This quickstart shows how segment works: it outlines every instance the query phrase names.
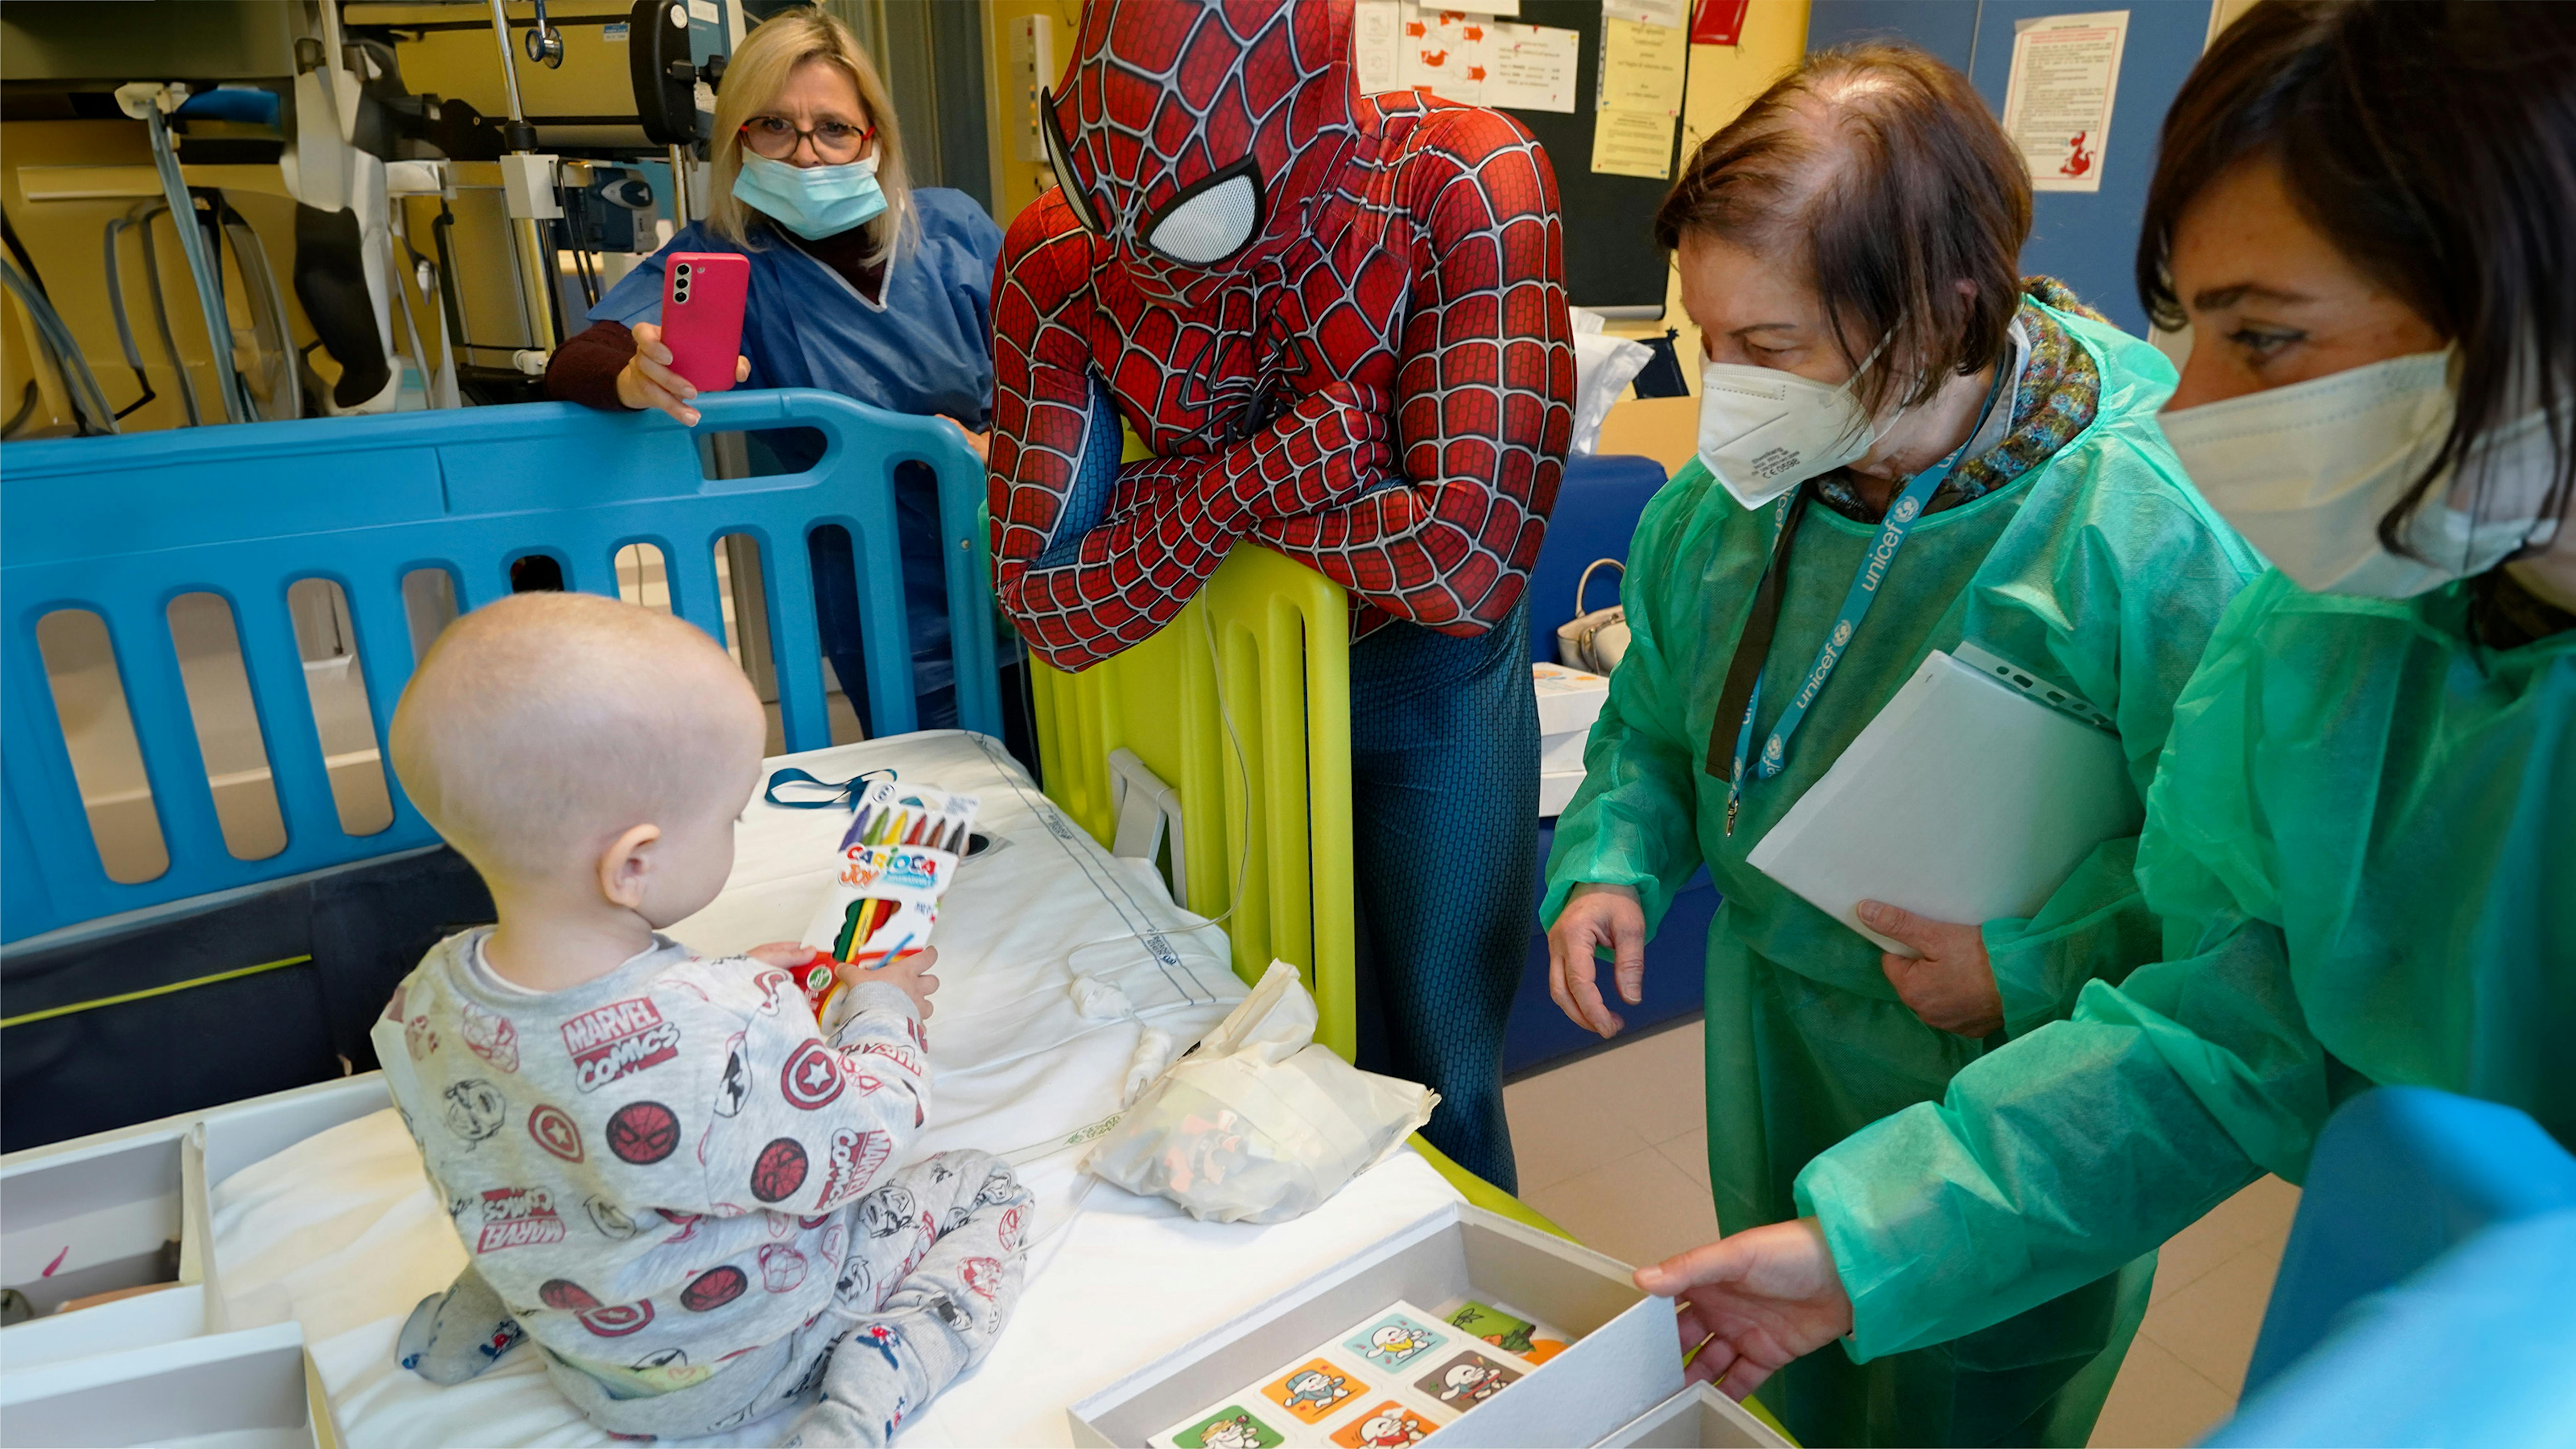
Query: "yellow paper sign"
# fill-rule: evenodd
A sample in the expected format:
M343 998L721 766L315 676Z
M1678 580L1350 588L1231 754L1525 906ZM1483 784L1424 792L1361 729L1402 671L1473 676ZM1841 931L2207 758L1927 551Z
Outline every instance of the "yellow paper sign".
M1603 22L1602 64L1598 106L1605 110L1646 111L1677 117L1682 106L1688 59L1687 31L1664 26L1607 18Z
M1671 116L1651 112L1603 110L1596 113L1596 128L1591 168L1593 172L1660 179L1669 179L1676 120Z

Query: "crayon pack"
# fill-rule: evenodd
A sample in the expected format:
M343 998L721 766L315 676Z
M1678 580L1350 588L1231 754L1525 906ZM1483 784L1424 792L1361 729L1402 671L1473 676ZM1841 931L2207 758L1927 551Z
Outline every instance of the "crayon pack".
M835 967L846 962L873 969L900 954L925 948L937 918L937 906L967 849L978 804L976 797L907 785L889 779L873 782L862 795L841 842L836 877L801 939L818 953L798 980L826 1033L834 1029L843 992Z

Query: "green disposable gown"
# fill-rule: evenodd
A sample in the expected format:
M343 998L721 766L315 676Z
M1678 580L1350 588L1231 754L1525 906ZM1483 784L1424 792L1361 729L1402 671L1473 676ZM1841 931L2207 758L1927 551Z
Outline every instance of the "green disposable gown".
M2097 1276L2172 1234L2265 1170L2300 1181L2315 1137L2334 1105L2372 1084L2428 1085L2519 1107L2576 1145L2576 629L2501 651L2469 642L2465 583L2402 602L2308 594L2273 572L2238 597L2183 698L2151 799L2138 870L2149 903L2164 919L2166 960L2085 988L2072 1019L2037 1031L1961 1072L1941 1104L1913 1107L1821 1156L1798 1182L1799 1203L1820 1217L1855 1308L1854 1352L1896 1355L1967 1332Z
M2116 722L2142 802L2179 693L2227 602L2262 565L2185 482L2153 419L2175 376L2155 349L2104 325L2055 311L2099 366L2102 390L2095 422L2012 485L1917 522L1841 663L1790 743L1783 773L1748 783L1735 833L1724 832L1726 785L1701 769L1725 674L1773 540L1775 510L1746 511L1695 463L1651 502L1633 539L1624 597L1632 639L1586 748L1586 782L1557 824L1544 916L1551 923L1579 882L1635 886L1653 930L1676 891L1704 860L1725 900L1707 936L1705 1037L1710 1169L1718 1219L1728 1233L1797 1216L1792 1184L1811 1158L1876 1119L1940 1096L1986 1045L1927 1027L1900 1001L1881 970L1879 948L1744 863L1745 854L1837 757L1929 653L1968 638L2084 697ZM2152 1257L2127 1270L2116 1260L2017 1320L1971 1338L1863 1365L1813 1354L1765 1387L1763 1398L1806 1444L2082 1442L2144 1306ZM2160 940L2134 885L2135 836L2103 844L2032 918L1984 922L2011 1036L2066 1016L2085 982L2157 957ZM1757 714L1757 748L1814 658L1878 529L1811 505L1800 522Z

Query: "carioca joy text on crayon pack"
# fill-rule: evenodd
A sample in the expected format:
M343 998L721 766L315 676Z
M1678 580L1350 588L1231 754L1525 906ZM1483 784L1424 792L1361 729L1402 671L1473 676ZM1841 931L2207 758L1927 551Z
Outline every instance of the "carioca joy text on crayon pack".
M850 962L871 970L904 953L925 948L937 919L937 906L968 847L978 802L975 797L899 783L890 777L872 782L861 796L839 847L836 875L801 940L819 953L799 981L825 1031L836 1029L845 1001L835 966Z

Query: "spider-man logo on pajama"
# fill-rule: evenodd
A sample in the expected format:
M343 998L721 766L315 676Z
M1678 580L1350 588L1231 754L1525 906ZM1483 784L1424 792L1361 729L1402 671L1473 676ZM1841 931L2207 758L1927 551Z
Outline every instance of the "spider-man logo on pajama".
M1238 540L1250 538L1311 566L1350 590L1355 845L1364 945L1385 1028L1386 1070L1432 1085L1444 1099L1426 1135L1460 1164L1508 1190L1516 1183L1498 1076L1503 1027L1529 940L1536 801L1536 725L1523 598L1569 445L1574 375L1554 178L1546 154L1507 116L1409 91L1361 98L1349 64L1351 0L1094 0L1062 87L1039 108L1059 184L1019 216L1007 235L994 298L997 379L990 490L997 586L1005 607L1042 659L1077 671L1150 636L1173 618ZM1121 465L1123 419L1157 456Z

